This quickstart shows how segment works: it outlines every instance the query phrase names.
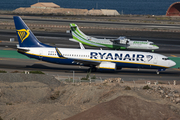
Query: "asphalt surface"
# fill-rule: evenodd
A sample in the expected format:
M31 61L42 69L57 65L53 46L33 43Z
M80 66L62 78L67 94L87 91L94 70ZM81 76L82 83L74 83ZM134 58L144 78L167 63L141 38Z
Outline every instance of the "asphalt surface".
M29 70L27 71L34 70L39 70L47 73L48 74L52 74L66 76L72 76L72 72L74 71L76 76L86 76L88 67L83 67L68 65L58 65L44 62L36 60L18 59L14 58L0 58L0 68L4 70L12 71L21 70L19 71ZM125 69L125 68L120 71L115 72L111 73L106 73L96 72L92 74L98 77L106 78L115 77L120 77L127 81L132 80L168 80L166 81L173 80L180 80L180 69L172 69L172 68L162 72L158 75L156 74L156 70L140 69L141 70L135 69ZM146 32L146 36L142 37L137 35L132 36L132 35L128 36L129 39L134 40L140 40L144 41L148 40L153 42L161 48L154 52L159 53L169 56L180 57L180 42L178 38L178 33L164 33L156 32L154 36L154 32ZM25 22L32 23L36 22L37 23L56 24L60 25L61 24L65 24L69 25L70 22L77 23L82 25L95 26L103 26L110 27L108 26L119 27L125 26L128 27L139 27L143 28L144 27L148 28L153 27L158 27L170 29L180 29L180 25L168 25L146 24L126 23L122 23L100 22L92 22L83 21L85 22L74 20L76 21L68 20L50 20L28 19L24 19ZM59 47L79 48L79 44L74 42L67 40L73 36L64 32L40 32L32 31L40 41L44 43ZM0 49L16 49L17 39L15 30L0 30L0 41L2 41L0 44ZM86 34L96 37L102 38L106 37L107 38L117 38L121 34L120 31L115 31L118 33L113 35L114 31L106 30L104 35L102 32L97 32L97 34L91 33L86 32ZM15 42L8 42L10 38L15 38ZM98 48L92 48L94 47L85 46L85 48L90 49L100 49ZM144 35L143 32L139 32L138 35ZM6 17L5 21L6 20L12 21L12 18L8 19ZM166 36L161 38L159 34L162 36L166 34ZM172 38L175 34L177 36ZM127 35L129 33L126 31ZM107 49L106 47L102 49ZM113 34L106 34L111 33Z
M88 67L83 67L68 65L60 65L43 62L44 61L22 59L8 58L1 58L0 61L0 65L2 70L14 71L18 70L22 71L26 70L28 71L35 70L39 70L44 72L48 74L64 76L72 76L74 70L77 77L85 77L87 74ZM172 68L162 72L161 71L159 75L156 74L156 70L142 69L127 69L125 68L117 72L107 73L97 72L91 73L97 77L101 77L102 79L109 78L119 77L123 78L123 80L128 81L135 80L133 81L140 80L164 80L168 81L175 80L180 80L180 69L174 69ZM45 36L37 36L37 37L41 42L46 43L53 45L55 45L52 43L56 43L56 46L63 47L75 48L79 48L79 44L69 41L68 39L70 35L65 33L62 33L68 36L66 37L56 37L58 36L53 37L53 35ZM178 51L180 50L179 44L178 46L177 44L177 48L173 47L168 49L172 50L171 51L167 50L166 46L169 46L171 43L171 46L175 45L167 40L166 40L170 44L164 44L161 42L165 41L164 39L158 41L161 43L156 45L160 46L160 47L162 54L169 56L174 56L172 55L179 57L180 55ZM15 49L16 47L17 42L1 42L0 44L0 48L3 49ZM4 37L0 35L1 40L2 39L8 37L6 36ZM86 47L91 49L95 49L96 48L86 46ZM13 34L12 37L16 37ZM145 37L144 40L146 39ZM156 38L155 41L157 40Z
M92 26L111 26L116 28L121 27L127 28L130 27L145 28L150 28L157 29L155 28L162 29L169 29L180 30L180 25L174 24L166 24L150 23L139 23L123 22L119 22L103 21L92 21L80 20L82 19L77 20L77 17L65 17L59 18L57 17L51 18L53 16L48 16L52 19L45 19L47 18L43 16L39 18L37 16L36 18L32 17L23 17L22 15L23 20L27 23L46 23L58 25L64 24L62 25L69 25L69 23L76 23L80 25L85 25L90 24ZM3 20L13 22L13 17L6 17L0 16L0 20ZM84 19L84 17L81 18ZM89 18L92 19L92 17ZM118 18L121 19L123 18ZM108 17L107 18L108 20ZM69 18L71 19L68 19ZM111 18L110 19L111 21Z
M69 38L72 38L71 34L70 34L63 32L47 32L43 31L41 32L33 32L38 39L42 42L48 44L59 47L77 48L79 48L79 44L78 43L69 41ZM154 42L156 45L160 47L160 49L159 50L155 50L156 53L160 53L166 55L174 55L180 57L180 41L179 39L163 38L158 38L148 37L150 38L144 37L127 37L132 40L147 41L147 40L150 41ZM15 41L17 41L17 37L15 31L13 30L0 30L0 41L9 41L11 37L12 38L15 38ZM16 48L16 44L18 43L2 43L1 42L0 47L5 47ZM100 38L116 38L120 36L110 35L112 36L105 35L107 36L101 35L95 35L87 34L89 35ZM85 48L90 49L100 49L98 48L90 47L85 45ZM148 50L143 50L149 52L151 52ZM107 48L102 48L105 49L109 49Z
M10 72L17 71L37 71L42 71L47 74L51 75L68 76L72 77L73 75L73 70L74 72L76 77L86 77L87 73L88 67L82 67L71 65L61 65L53 64L37 60L31 59L26 59L6 58L0 58L1 63L0 61L1 70L6 70ZM165 71L159 73L161 74L156 74L156 70L142 69L129 69L125 68L119 71L108 73L110 72L99 72L99 71L91 73L91 76L101 77L103 79L110 78L114 78L118 77L123 78L124 81L149 80L163 80L167 81L176 80L180 80L180 70L178 69L168 69Z

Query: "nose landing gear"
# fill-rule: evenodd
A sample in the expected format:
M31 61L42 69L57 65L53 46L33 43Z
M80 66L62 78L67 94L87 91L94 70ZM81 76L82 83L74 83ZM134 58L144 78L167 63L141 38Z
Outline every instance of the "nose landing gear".
M155 72L158 74L161 72L159 71L165 71L167 69L159 69Z

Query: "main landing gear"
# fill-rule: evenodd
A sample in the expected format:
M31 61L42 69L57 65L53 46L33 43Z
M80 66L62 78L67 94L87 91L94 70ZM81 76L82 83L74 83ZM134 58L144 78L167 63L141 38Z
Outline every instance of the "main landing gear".
M165 71L167 69L159 69L155 72L158 74L161 72L159 71Z
M89 72L96 72L97 70L98 69L94 66L93 66L89 68L88 71Z

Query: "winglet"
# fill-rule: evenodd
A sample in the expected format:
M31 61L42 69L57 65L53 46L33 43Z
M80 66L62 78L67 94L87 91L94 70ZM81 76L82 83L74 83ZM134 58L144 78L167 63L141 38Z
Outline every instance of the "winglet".
M79 42L79 44L81 49L85 49L85 48L81 42Z
M55 48L58 55L58 56L62 58L63 57L64 59L64 57L61 53L57 47Z

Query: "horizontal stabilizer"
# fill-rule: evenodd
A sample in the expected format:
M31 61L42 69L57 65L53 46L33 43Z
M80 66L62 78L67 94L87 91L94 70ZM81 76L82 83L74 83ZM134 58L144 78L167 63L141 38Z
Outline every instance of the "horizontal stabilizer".
M68 40L75 42L79 42L77 40L71 38Z
M16 50L20 53L25 53L29 51L29 49L23 49L19 48Z

